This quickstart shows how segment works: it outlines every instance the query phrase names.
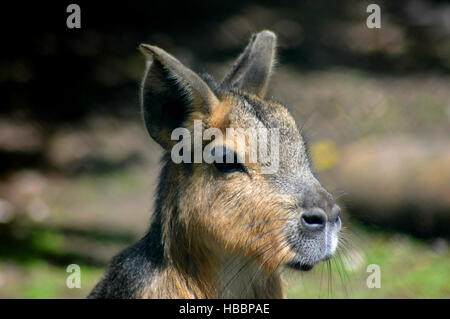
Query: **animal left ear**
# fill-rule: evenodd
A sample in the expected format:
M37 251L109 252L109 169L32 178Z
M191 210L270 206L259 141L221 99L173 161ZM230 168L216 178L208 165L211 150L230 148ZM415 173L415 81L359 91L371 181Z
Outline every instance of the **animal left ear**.
M252 36L247 46L243 52L234 63L222 82L221 86L235 88L254 94L262 98L265 96L272 71L275 58L275 52L277 37L273 32L265 30Z
M141 94L141 104L144 120L147 128L152 138L168 151L176 142L171 139L171 133L175 128L191 125L186 121L192 121L191 115L202 116L208 116L219 102L217 98L206 82L205 82L194 72L185 66L179 61L171 55L158 47L145 44L141 44L140 49L148 59L146 72L142 83Z

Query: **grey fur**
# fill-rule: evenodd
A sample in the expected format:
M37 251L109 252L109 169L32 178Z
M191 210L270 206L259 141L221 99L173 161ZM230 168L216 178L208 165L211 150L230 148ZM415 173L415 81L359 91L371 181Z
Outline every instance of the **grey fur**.
M251 93L263 98L266 94L267 88L274 62L276 43L277 39L274 33L266 30L252 36L248 45L242 54L237 59L223 80L221 86L224 87L229 87Z
M284 235L291 248L296 254L292 261L293 265L313 265L330 257L334 251L340 224L336 223L337 215L333 198L320 184L316 178L308 158L305 142L292 117L286 108L278 103L263 100L272 69L275 52L276 37L271 31L264 31L253 36L245 50L239 57L220 85L216 86L208 75L206 82L163 50L153 46L141 45L144 54L150 55L153 64L148 68L143 82L141 100L145 121L151 136L166 149L163 159L164 166L160 176L155 210L149 231L139 242L123 251L113 258L104 277L91 293L88 298L136 298L141 296L146 287L150 286L156 275L166 268L169 262L166 249L172 238L165 238L162 230L164 217L161 212L169 210L172 219L176 219L182 203L196 201L190 194L188 189L180 189L179 180L171 180L170 172L175 168L170 158L170 138L164 135L172 129L184 123L187 115L194 111L206 113L211 111L210 107L223 97L232 97L235 105L228 115L233 123L244 129L257 127L278 128L280 132L280 164L278 173L264 176L271 190L267 197L280 194L288 199L290 218L284 231ZM302 228L300 218L305 211L318 208L326 212L328 220L324 231L313 234ZM209 189L204 189L204 196L213 200L221 186L222 181L216 180ZM192 173L192 165L184 164L178 167L181 171L178 177L187 181ZM237 208L246 198L239 194L233 197ZM177 116L166 116L168 106L172 112L177 112Z

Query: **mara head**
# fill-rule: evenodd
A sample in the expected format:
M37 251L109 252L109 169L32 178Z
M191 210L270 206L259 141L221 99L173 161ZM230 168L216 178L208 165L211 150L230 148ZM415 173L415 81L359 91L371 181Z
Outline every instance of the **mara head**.
M275 58L276 35L269 31L264 31L252 36L249 43L220 83L216 83L209 75L199 76L159 47L142 44L140 48L148 60L141 93L141 102L144 121L151 137L163 147L165 164L161 176L157 203L160 216L165 258L186 272L197 273L202 272L216 277L230 268L240 269L230 261L239 260L255 266L262 274L271 275L280 267L286 265L299 270L309 270L316 264L332 257L337 247L340 224L340 210L329 193L319 183L309 160L305 142L293 118L284 105L266 98L266 94ZM245 135L231 134L232 129ZM265 153L269 156L257 156Z

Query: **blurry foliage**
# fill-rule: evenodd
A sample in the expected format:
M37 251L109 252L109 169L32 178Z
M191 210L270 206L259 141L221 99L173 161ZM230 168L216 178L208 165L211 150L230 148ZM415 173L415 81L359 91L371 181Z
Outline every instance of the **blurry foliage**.
M329 169L333 167L338 163L339 159L339 152L337 146L333 142L329 141L318 141L320 142L313 143L310 147L311 158L314 166L317 171L324 171Z
M446 1L424 0L377 1L382 11L382 29L371 30L366 27L366 7L371 1L216 1L152 2L142 0L117 4L109 1L81 1L82 29L68 30L65 25L67 1L28 3L25 9L21 3L2 4L0 27L3 46L0 55L0 87L2 94L0 119L0 297L85 297L99 278L107 261L119 250L133 242L147 227L159 165L160 148L150 141L140 121L138 90L146 61L136 50L140 42L152 43L166 49L195 70L211 72L219 81L225 69L242 49L251 33L266 29L274 30L279 38L279 66L275 71L270 93L289 107L309 141L312 160L322 181L335 192L346 212L368 222L370 228L357 224L363 236L350 241L361 245L341 252L345 258L328 273L319 267L299 281L298 274L291 278L289 297L449 297L449 257L447 239L450 235L450 163L449 129L450 7ZM364 267L370 263L381 264L383 271L383 289L371 290L364 287L366 275ZM77 262L82 268L82 290L67 290L65 266ZM391 229L430 238L426 241L385 232ZM327 293L329 276L333 277L331 295Z
M447 248L441 250L439 241L432 243L431 247L405 235L388 235L382 232L374 232L372 227L368 233L360 224L358 230L358 237L353 238L350 247L341 248L337 255L331 262L330 268L325 264L318 265L310 273L300 274L291 271L287 274L289 298L445 298L450 296L450 274L448 270L450 266L450 255ZM381 288L367 288L366 281L369 274L366 269L369 264L376 264L380 266L381 272Z
M35 167L42 170L54 170L55 166L48 154L52 152L52 141L63 129L78 127L93 115L102 116L116 116L122 119L139 120L138 97L137 93L144 66L144 59L137 51L138 43L147 42L161 46L198 71L204 71L207 65L215 66L234 57L251 34L262 29L271 29L278 34L281 60L283 65L297 71L330 69L337 66L369 71L374 73L401 74L426 71L448 74L449 66L450 29L448 22L449 5L442 1L379 1L382 11L382 28L374 30L366 27L365 22L367 17L365 1L275 1L244 1L208 2L199 1L181 2L163 1L158 2L138 1L116 4L104 1L93 2L79 1L82 11L82 28L70 30L65 25L67 1L27 4L27 10L22 10L19 4L10 3L3 8L0 23L3 43L7 44L0 54L0 87L3 99L0 111L0 155L4 161L0 173L27 167ZM442 113L442 108L436 100L434 111L427 110L425 117L431 121ZM383 117L384 125L397 125L401 114ZM363 127L370 131L380 120L374 117L374 124ZM213 75L219 75L217 68L212 68ZM103 163L112 167L121 163ZM44 18L36 12L45 12ZM93 166L97 159L92 157Z
M283 62L297 68L322 69L338 65L389 73L428 70L448 73L449 53L442 48L449 48L448 5L442 1L381 1L382 15L382 29L370 31L365 24L367 3L363 1L336 2L332 1L234 1L205 3L201 1L177 2L165 1L161 2L135 1L117 5L104 1L93 3L81 0L82 16L82 29L70 30L65 27L65 7L69 2L29 4L26 11L12 4L3 9L2 30L15 30L2 35L7 50L2 50L0 83L3 92L8 92L3 101L2 113L19 118L36 118L56 125L74 121L94 112L133 114L138 110L129 106L129 101L136 101L136 89L142 73L144 59L137 52L138 43L149 42L162 46L191 64L202 67L199 63L220 61L235 55L251 33L264 28L271 29L278 33ZM44 19L35 12L46 12ZM390 48L401 43L401 49Z

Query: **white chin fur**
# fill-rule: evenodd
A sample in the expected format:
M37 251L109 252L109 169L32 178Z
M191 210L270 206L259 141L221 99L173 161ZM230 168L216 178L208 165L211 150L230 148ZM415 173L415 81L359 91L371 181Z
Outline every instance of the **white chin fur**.
M333 255L335 252L337 248L338 242L338 235L336 230L332 229L333 230L327 231L327 243L328 253L329 255Z
M332 254L334 254L336 250L338 243L338 237L336 233L334 231L331 235L331 239L330 252Z

